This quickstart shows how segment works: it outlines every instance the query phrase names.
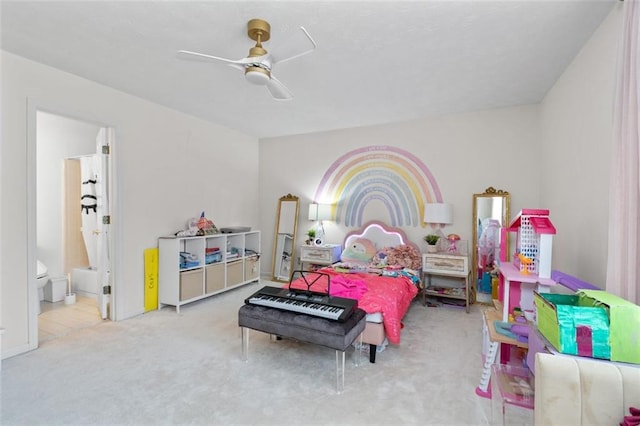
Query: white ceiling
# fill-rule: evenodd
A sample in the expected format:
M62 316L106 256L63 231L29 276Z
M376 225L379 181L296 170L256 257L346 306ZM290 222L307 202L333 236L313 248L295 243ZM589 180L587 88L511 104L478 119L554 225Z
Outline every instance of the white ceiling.
M38 2L1 0L2 49L137 96L240 131L261 138L409 120L434 115L535 103L539 102L615 4L617 0L396 1L112 1L52 1ZM293 101L274 101L265 88L245 82L241 71L216 63L177 60L176 53L180 48L235 59L245 57L254 43L246 35L246 21L258 17L271 23L271 40L263 45L274 53L289 38L302 36L299 27L304 26L319 45L313 53L276 66L272 72L294 93Z

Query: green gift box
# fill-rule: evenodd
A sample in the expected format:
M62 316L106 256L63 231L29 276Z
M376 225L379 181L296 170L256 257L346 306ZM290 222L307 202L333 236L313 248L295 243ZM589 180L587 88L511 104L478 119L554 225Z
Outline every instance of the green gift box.
M573 295L535 293L534 299L537 312L537 325L540 332L559 352L570 354L640 364L640 307L608 292L599 290L582 290Z
M606 309L609 317L610 327L610 335L609 342L611 349L611 360L631 363L640 364L640 306L605 291L597 290L580 290L578 295L596 306L601 306Z

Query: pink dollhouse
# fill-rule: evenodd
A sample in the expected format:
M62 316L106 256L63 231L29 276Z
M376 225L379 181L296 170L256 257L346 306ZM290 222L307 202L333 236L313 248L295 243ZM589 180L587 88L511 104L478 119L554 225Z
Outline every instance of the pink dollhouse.
M549 210L543 209L523 209L511 222L506 231L517 233L516 244L516 250L511 262L507 261L502 263L499 269L501 277L499 299L503 304L503 321L507 321L514 307L520 307L525 313L529 312L532 316L534 311L534 290L543 293L549 292L551 286L556 284L551 278L552 238L557 232L549 218Z
M549 210L539 209L523 209L501 233L501 250L500 255L502 262L499 267L500 283L498 299L502 304L501 322L514 321L510 317L516 307L520 308L527 320L533 321L535 309L534 302L534 291L545 293L549 292L556 283L551 277L552 237L556 234L556 230L549 218ZM516 341L499 344L506 341L488 337L490 333L485 312L485 325L483 329L483 355L485 359L481 381L476 390L477 394L484 397L491 397L493 393L489 387L492 369L498 353L500 354L501 364L505 364L510 357L512 345L521 345ZM516 250L511 259L507 258L505 241L509 232L516 232ZM533 408L532 401L526 401L526 406L516 397L510 404L518 405L529 408ZM500 391L502 403L506 402L501 388L497 387Z
M553 235L556 235L556 230L549 218L549 210L541 209L523 209L512 221L507 229L510 232L517 232L516 245L516 255L513 260L517 268L524 274L529 273L536 274L541 278L550 278L551 274L552 242Z

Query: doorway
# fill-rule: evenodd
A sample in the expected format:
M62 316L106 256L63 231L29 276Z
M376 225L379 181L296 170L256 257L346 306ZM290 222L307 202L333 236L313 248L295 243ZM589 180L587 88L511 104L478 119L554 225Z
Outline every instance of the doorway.
M30 257L47 274L44 279L31 280L39 283L37 291L30 291L30 324L29 331L31 347L81 328L94 325L106 319L113 319L114 306L111 297L111 263L114 247L110 237L111 209L110 189L113 185L110 156L114 135L112 127L66 115L34 108L28 123L33 135L29 174L34 195L29 210L29 240Z

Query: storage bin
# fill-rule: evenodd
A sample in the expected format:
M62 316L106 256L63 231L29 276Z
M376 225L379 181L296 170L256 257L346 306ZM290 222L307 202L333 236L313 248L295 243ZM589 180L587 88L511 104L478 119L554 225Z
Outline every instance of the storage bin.
M224 272L225 274L224 264L220 263L207 266L205 272L205 281L206 283L205 290L207 294L222 290L225 286L225 281Z
M605 359L610 359L609 330L609 322L606 310L602 307L596 306L585 298L577 295L551 294L541 294L534 291L534 301L536 308L538 330L553 345L555 349L563 353Z
M582 290L574 295L556 294L541 294L536 292L534 296L537 313L538 329L545 338L560 352L569 354L589 356L617 361L640 364L640 307L619 297L602 290Z
M259 275L259 262L256 257L250 258L245 259L245 270L244 279L247 281L258 279Z
M604 306L608 314L610 326L610 334L611 360L631 363L640 364L640 306L632 303L622 298L602 290L582 290L577 293L595 305Z
M237 261L227 263L227 286L231 286L236 285L244 281L244 272L243 263L242 259Z
M203 295L203 270L201 269L188 271L180 272L180 301L186 300Z

